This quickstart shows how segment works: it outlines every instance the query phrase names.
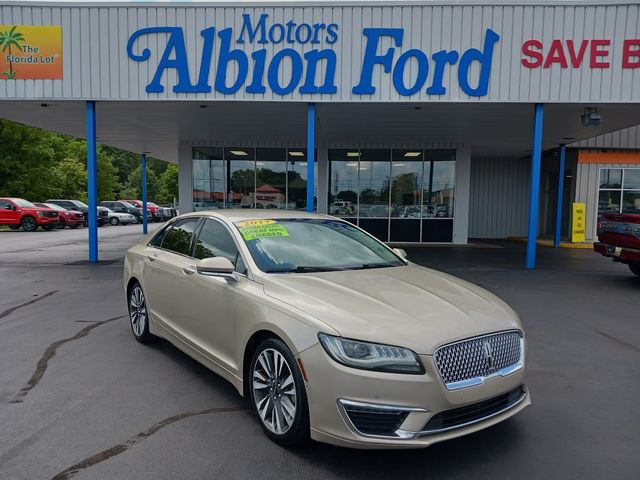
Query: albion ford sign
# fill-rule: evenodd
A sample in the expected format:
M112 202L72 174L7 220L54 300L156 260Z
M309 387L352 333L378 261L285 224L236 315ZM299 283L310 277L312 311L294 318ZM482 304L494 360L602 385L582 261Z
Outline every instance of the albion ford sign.
M282 22L271 22L268 14L263 14L256 18L244 13L240 29L207 27L199 33L203 40L198 72L191 71L183 28L175 26L160 26L144 28L136 31L128 38L127 51L129 58L137 62L147 62L154 58L158 58L152 80L146 87L147 93L162 93L168 86L176 93L209 93L214 90L222 94L231 95L241 90L251 94L264 94L269 90L283 97L296 91L302 94L337 94L336 77L337 55L333 47L340 39L340 28L338 24ZM501 37L488 27L485 31L482 45L462 51L452 49L429 52L407 46L403 28L377 28L363 28L362 33L366 41L361 61L359 80L351 89L354 95L369 95L375 93L374 73L380 69L389 77L394 89L402 96L410 96L422 91L430 95L444 95L449 87L445 82L447 68L457 72L457 81L461 90L470 96L479 97L487 95L495 46ZM148 48L137 48L140 38L163 33L167 40L160 52L153 52ZM177 80L174 85L165 85L169 70L175 70ZM477 65L479 75L469 75L473 65ZM247 44L253 45L253 49L246 49Z

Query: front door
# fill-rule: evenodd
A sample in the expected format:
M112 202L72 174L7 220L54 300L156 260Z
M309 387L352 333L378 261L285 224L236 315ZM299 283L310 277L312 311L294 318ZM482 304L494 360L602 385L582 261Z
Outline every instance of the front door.
M196 343L196 347L228 371L236 374L238 367L234 347L236 304L242 298L240 293L245 283L249 281L242 275L245 271L244 264L234 240L224 224L214 219L206 218L200 229L194 245L193 260L183 273L185 281L176 283L181 286L179 292L180 302L184 307L180 315L180 324L185 330L185 334ZM221 256L229 259L236 267L236 271L240 273L236 281L219 277L204 275L195 272L198 259Z
M8 225L19 224L19 215L17 212L17 207L11 202L7 200L0 200L0 224Z

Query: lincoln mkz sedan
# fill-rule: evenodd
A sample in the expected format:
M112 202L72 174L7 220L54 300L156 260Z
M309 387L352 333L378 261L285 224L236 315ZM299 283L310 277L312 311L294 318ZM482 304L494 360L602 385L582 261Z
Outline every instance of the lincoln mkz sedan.
M220 210L180 215L127 251L124 272L124 283L133 335L142 344L161 336L233 384L249 401L268 438L288 446L310 438L335 445L362 448L417 448L474 432L509 418L531 404L524 380L525 342L522 326L516 313L496 296L468 282L409 262L402 250L392 249L350 223L325 215L263 210Z

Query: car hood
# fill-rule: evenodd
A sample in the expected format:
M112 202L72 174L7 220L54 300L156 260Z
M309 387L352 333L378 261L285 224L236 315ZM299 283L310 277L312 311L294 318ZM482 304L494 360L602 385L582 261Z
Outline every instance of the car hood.
M302 311L328 325L344 337L407 347L420 354L431 354L438 346L454 341L491 332L513 329L521 329L519 318L513 310L493 294L472 284L443 273L415 265L401 267L302 274L268 274L263 278L264 293Z

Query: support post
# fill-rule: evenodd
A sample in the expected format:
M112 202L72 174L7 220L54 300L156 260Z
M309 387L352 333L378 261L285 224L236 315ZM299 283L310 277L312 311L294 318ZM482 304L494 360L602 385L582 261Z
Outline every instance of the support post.
M142 213L143 221L143 234L147 235L148 231L148 220L147 197L147 158L146 153L141 153L141 184L142 201L143 209Z
M95 101L86 101L86 133L87 155L87 182L88 204L88 226L89 248L89 262L94 263L98 262L98 246L97 223L97 157L96 122Z
M535 268L536 254L536 244L538 229L539 191L540 185L541 164L542 142L544 104L535 104L535 110L532 151L530 192L529 207L528 232L526 256L526 268L531 269Z
M554 239L554 247L559 249L561 241L562 218L563 208L563 202L565 170L566 146L565 144L560 144L560 152L558 176L557 193L556 221Z
M315 180L314 176L315 152L315 103L309 103L308 106L307 119L308 123L307 134L307 212L314 212L314 190Z

